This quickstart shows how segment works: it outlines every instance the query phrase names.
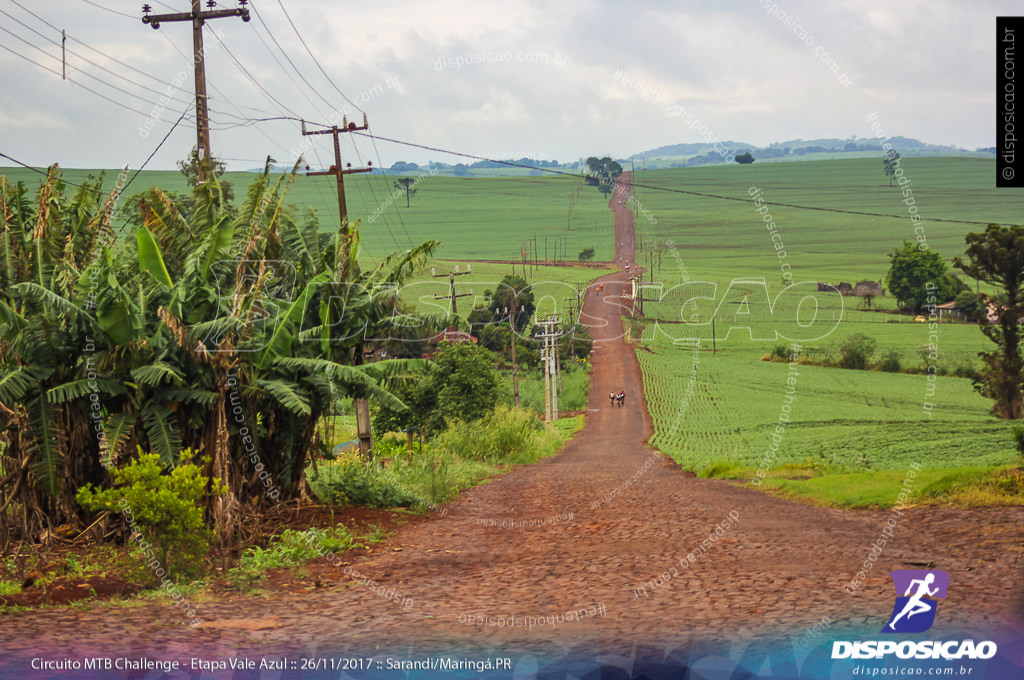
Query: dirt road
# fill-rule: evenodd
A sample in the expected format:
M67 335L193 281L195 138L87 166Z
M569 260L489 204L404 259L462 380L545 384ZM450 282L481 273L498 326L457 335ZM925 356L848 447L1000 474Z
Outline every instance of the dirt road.
M382 548L348 566L381 586L380 592L337 569L321 566L331 585L302 594L238 595L194 603L203 624L191 629L178 609L144 602L128 607L93 604L83 609L22 612L1 617L5 657L58 648L62 654L134 651L152 656L298 653L444 650L628 649L635 644L676 648L719 641L798 638L827 617L831 632L880 630L894 604L889 570L933 566L950 572L951 587L934 630L939 634L980 626L990 628L1020 609L1022 510L904 510L865 582L851 594L846 587L870 553L892 513L821 509L778 499L729 482L697 479L643 444L651 434L637 361L622 337L621 308L626 275L606 275L603 295L589 293L584 308L596 339L589 410L585 430L558 455L468 491L442 515L402 527ZM633 230L630 214L615 198L617 257L632 258ZM607 393L623 389L628 393L624 408L610 407Z

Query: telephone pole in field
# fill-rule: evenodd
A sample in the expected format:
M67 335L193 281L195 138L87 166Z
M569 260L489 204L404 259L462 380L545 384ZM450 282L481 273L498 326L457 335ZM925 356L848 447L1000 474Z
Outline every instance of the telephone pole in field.
M239 7L231 10L215 10L216 4L215 0L209 0L206 5L210 8L207 12L200 9L200 0L192 0L192 8L190 12L155 15L149 15L153 8L148 4L144 4L142 22L151 25L153 29L159 29L162 22L174 22L191 21L193 29L193 35L196 105L197 143L197 156L200 160L198 175L198 184L205 183L205 167L209 164L211 157L208 106L206 89L205 64L202 29L206 20L227 17L240 17L246 22L251 21L248 7L248 0L239 0Z

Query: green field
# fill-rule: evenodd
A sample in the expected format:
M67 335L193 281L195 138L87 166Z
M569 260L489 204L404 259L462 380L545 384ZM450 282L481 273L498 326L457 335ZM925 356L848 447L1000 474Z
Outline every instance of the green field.
M764 164L637 173L638 183L749 199L749 187L761 187L765 201L899 215L898 220L768 206L787 253L780 259L753 201L728 201L640 189L638 220L645 243L661 259L645 292L644 351L637 351L656 432L651 443L689 468L714 474L733 465L740 478L761 467L780 476L801 468L830 473L904 472L915 461L930 469L1010 465L1018 460L1008 423L989 416L990 401L975 393L969 379L952 377L957 369L977 365L977 352L994 348L974 324L943 322L930 337L929 325L895 313L892 298L875 299L876 312L864 309L858 299L816 292L813 283L885 279L890 251L915 234L899 189L888 187L878 159ZM963 252L963 234L985 226L929 221L929 217L1012 224L1021 221L1020 203L1011 195L993 188L993 161L969 158L909 158L902 164L921 213L928 245L948 259ZM904 368L921 370L931 363L943 373L930 384L926 375L798 366L790 404L786 403L788 365L760 360L776 346L802 339L802 353L815 362L834 359L843 340L858 332L877 340L876 358L893 351ZM777 441L777 454L768 449L785 403L791 420ZM784 291L780 262L790 263L794 282L810 282ZM928 359L923 350L937 340L939 359ZM778 482L790 492L811 482ZM822 487L810 494L818 497L833 494ZM717 353L712 353L712 317ZM700 340L700 350L695 356L692 341Z
M591 187L582 192L570 215L570 197L579 183L576 179L561 177L493 178L427 177L417 184L417 192L406 209L404 192L395 197L394 179L375 174L353 174L346 178L346 199L351 220L362 219L363 253L373 259L433 238L443 243L437 257L453 259L519 261L529 241L530 260L536 244L537 260L554 260L556 239L570 261L576 261L580 250L594 246L597 261L613 259L613 218L606 199ZM314 206L324 230L337 229L338 210L334 177L309 177L299 175L287 201L300 207ZM176 171L142 171L123 197L154 187L183 192L188 188L182 175ZM13 181L24 180L34 191L43 176L26 168L0 168L0 173ZM222 179L234 183L236 199L255 177L254 173L228 172ZM71 182L80 182L97 170L63 169L63 178ZM104 187L114 188L119 171L108 171ZM370 221L371 216L386 202L381 215Z
M703 349L697 355L689 348L663 342L645 343L649 351L636 352L644 374L645 391L656 432L650 443L691 469L702 470L717 463L732 462L754 468L810 463L823 469L853 471L905 470L914 461L929 469L967 465L999 465L1012 463L1017 456L1010 434L1010 424L987 415L990 403L973 391L969 379L939 376L931 389L926 375L896 374L801 365L792 375L787 363L760 361L764 349L749 343L729 343L715 354ZM778 442L778 454L768 450L782 415L790 418ZM786 399L787 377L793 376L791 401ZM930 416L923 405L933 404Z
M832 283L885 279L890 251L916 235L899 187L889 187L879 158L850 159L655 170L634 173L636 183L741 199L724 200L639 187L637 226L642 246L636 260L654 264L646 289L644 343L652 352L638 351L645 376L645 387L657 431L652 443L695 470L726 461L757 467L763 459L784 396L786 365L759 361L776 346L798 338L811 360L829 360L843 340L858 331L877 340L879 355L894 350L904 367L922 369L921 347L930 341L928 326L895 313L892 298L875 299L876 312L862 309L857 299L814 293L816 281ZM969 380L942 374L928 398L926 376L802 366L799 373L792 419L773 465L808 463L834 470L901 470L915 460L928 467L1010 464L1015 458L1007 424L988 416L989 402L972 391ZM539 259L544 259L544 237L552 259L555 239L565 237L568 261L584 247L596 247L598 261L612 258L612 213L596 189L583 187L572 213L572 231L568 230L570 198L578 182L562 177L472 178L426 177L408 209L402 196L372 225L368 218L394 190L382 176L355 175L347 183L351 214L363 217L364 255L369 263L387 252L432 238L443 242L432 265L439 275L477 260L516 261L534 238ZM1020 201L1013 193L993 188L993 160L967 157L911 157L901 164L923 221L927 244L947 259L963 252L963 234L985 227L935 219L1019 223ZM938 331L940 373L976 363L976 352L991 347L974 325L943 322ZM573 286L604 273L598 268L553 265L528 272L545 313L572 294ZM298 177L289 201L318 208L325 230L333 228L337 211L331 179ZM472 274L457 278L457 292L474 294L457 302L463 315L514 266L498 262L472 262ZM750 196L751 187L760 187L764 201L877 213L895 217L855 215L768 205L786 255L781 259ZM448 280L425 275L404 297L420 309L447 310ZM153 185L182 190L185 184L177 172L146 172L130 191ZM702 341L691 397L686 397L694 337ZM784 289L780 263L787 263L798 286ZM23 169L3 172L38 185L39 176ZM253 176L230 172L227 178L242 188ZM79 182L88 171L66 170L65 177ZM714 318L716 354L709 353ZM922 409L925 402L935 403L931 417Z

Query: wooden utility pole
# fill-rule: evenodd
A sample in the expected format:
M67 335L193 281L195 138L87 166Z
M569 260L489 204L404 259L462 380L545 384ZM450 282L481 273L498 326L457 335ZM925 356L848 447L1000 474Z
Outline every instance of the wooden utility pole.
M211 157L207 93L206 92L205 63L202 28L206 20L227 17L241 17L246 23L251 19L247 6L248 0L239 0L240 7L230 10L214 10L217 3L213 0L207 1L208 11L201 11L200 0L192 0L192 12L157 15L149 15L153 8L148 4L143 5L143 23L147 23L155 29L159 29L161 22L172 22L191 21L193 28L193 35L196 105L197 145L197 156L200 160L198 175L198 184L205 183L205 166L209 165Z
M474 292L460 294L456 294L455 287L455 277L471 273L471 265L467 265L467 270L461 273L457 264L453 271L448 274L436 274L434 268L431 268L431 275L436 278L448 277L450 280L450 293L448 296L438 295L434 295L434 299L450 298L452 307L452 314L457 316L457 298L471 296Z
M364 113L363 127L349 122L343 117L343 127L340 129L336 126L321 131L307 131L303 120L301 124L303 136L323 134L332 134L334 143L335 163L328 171L311 172L307 171L306 176L317 176L332 175L336 176L340 226L343 242L343 254L344 262L348 261L350 245L347 208L343 177L347 174L372 171L372 167L352 169L350 164L343 170L338 136L340 132L351 132L368 129L368 124ZM357 427L360 455L363 459L370 459L373 446L373 438L368 401L364 396L353 400L356 413ZM361 364L363 360L363 345L361 341L355 346L354 364ZM348 278L347 268L342 278Z
M359 168L351 168L351 163L347 164L345 168L342 167L339 138L339 133L346 132L352 132L369 129L365 114L362 126L357 126L354 122L350 124L344 116L342 129L334 126L328 129L316 131L307 131L305 127L305 121L302 121L302 136L329 134L333 136L335 163L328 171L306 172L306 176L319 176L332 175L336 176L339 213L343 233L348 235L348 218L344 184L344 176L348 174L372 172L373 167ZM372 167L372 162L367 164Z

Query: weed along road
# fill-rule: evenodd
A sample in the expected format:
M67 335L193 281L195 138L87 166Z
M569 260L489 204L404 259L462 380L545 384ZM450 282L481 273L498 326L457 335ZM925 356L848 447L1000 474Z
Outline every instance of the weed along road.
M162 658L314 658L322 654L378 655L388 653L411 659L419 652L514 654L518 650L630 651L635 645L661 649L800 638L826 621L830 633L881 628L894 605L890 570L932 567L950 573L950 589L933 630L935 635L1002 626L1019 606L1022 509L964 510L907 508L899 512L824 509L777 498L737 483L697 478L645 444L651 432L637 360L623 333L621 314L628 305L629 277L622 271L603 277L603 292L589 294L582 311L596 341L586 427L562 452L535 465L522 467L466 492L443 512L403 525L392 537L361 556L317 561L308 566L310 588L261 595L232 592L190 594L201 623L188 627L171 600L14 612L1 617L6 658L58 653L83 658L116 642L120 656ZM632 259L634 238L631 212L613 197L618 258ZM624 406L609 405L609 393L626 391Z

